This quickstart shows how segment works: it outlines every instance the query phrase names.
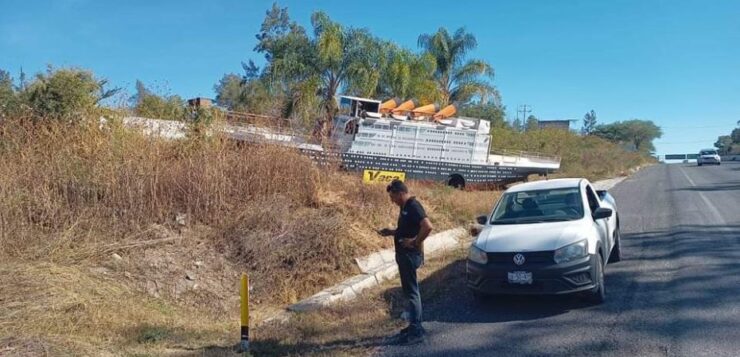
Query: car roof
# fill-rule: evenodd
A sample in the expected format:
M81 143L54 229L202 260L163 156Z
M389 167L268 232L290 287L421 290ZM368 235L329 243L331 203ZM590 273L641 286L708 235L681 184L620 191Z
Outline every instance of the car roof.
M542 190L564 188L577 188L581 185L579 184L585 179L581 178L560 178L562 179L557 179L529 182L516 185L506 190L506 192L518 192L534 190Z

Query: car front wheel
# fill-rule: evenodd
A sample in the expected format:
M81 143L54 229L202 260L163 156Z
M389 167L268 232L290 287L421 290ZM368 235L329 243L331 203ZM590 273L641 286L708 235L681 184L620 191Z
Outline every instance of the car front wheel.
M616 228L614 234L614 246L610 255L609 259L609 263L613 263L618 262L622 260L621 249L621 234L619 228Z
M595 304L600 304L604 302L606 297L605 292L603 261L601 254L598 254L598 260L594 269L594 279L596 286L590 291L586 297L589 302Z

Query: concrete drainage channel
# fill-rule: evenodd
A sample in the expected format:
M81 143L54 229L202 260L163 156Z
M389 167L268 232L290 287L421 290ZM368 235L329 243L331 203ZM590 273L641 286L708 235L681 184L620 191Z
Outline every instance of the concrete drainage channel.
M291 312L304 312L311 311L326 307L338 302L351 300L359 296L363 291L377 286L386 281L394 278L399 274L395 261L395 254L393 249L386 249L361 258L355 259L362 273L352 277L332 287L325 289L310 297L288 307L287 311L267 319L262 322L281 321L288 321ZM425 254L427 258L433 257L457 247L469 233L465 228L459 227L431 235L425 242ZM629 177L622 176L614 178L593 182L595 188L601 190L608 190ZM637 172L641 167L630 169L630 174Z
M288 310L295 312L302 312L315 310L339 301L347 301L353 299L365 290L379 285L384 281L396 278L398 271L395 261L395 254L393 249L386 249L361 258L355 259L362 273L318 293L289 307ZM424 241L426 257L432 257L457 246L461 238L468 234L463 227L447 230L430 236Z

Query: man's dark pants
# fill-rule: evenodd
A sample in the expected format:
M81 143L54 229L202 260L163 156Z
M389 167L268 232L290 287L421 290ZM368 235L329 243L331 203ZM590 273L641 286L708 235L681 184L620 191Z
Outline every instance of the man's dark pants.
M423 263L423 256L418 252L411 251L407 252L396 252L396 261L398 265L402 288L404 294L408 300L407 310L409 314L409 321L412 332L419 333L423 332L422 323L422 307L419 288L416 271Z

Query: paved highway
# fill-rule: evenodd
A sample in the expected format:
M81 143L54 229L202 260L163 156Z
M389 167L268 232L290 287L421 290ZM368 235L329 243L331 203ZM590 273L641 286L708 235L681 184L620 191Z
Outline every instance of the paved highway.
M409 347L385 346L378 351L383 356L576 356L583 355L628 356L740 356L740 163L727 162L721 166L657 165L643 169L611 190L618 202L622 223L623 261L608 265L606 272L607 303L592 307L573 297L516 297L496 298L479 304L464 289L464 262L458 262L448 267L460 279L452 279L447 293L425 300L425 325L429 332L428 339L424 344Z

